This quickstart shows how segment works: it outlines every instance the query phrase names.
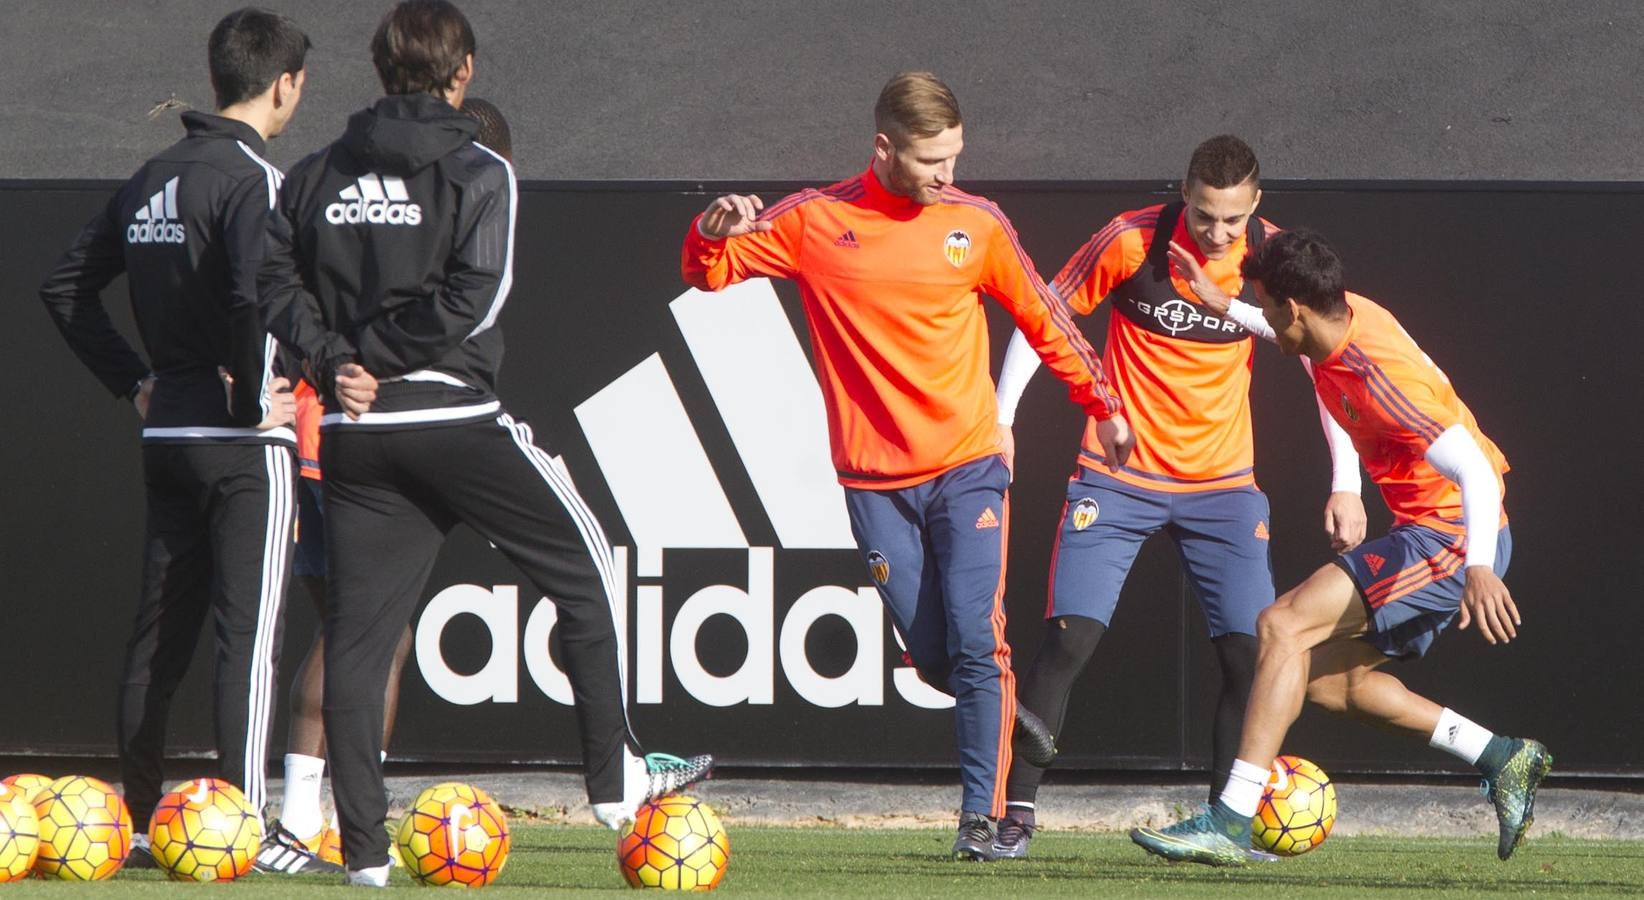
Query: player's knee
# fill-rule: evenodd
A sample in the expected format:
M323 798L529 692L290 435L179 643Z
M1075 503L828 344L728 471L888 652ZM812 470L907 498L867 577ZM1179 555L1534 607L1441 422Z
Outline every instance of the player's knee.
M1066 615L1047 619L1047 631L1039 656L1042 663L1059 669L1073 669L1076 676L1082 670L1092 657L1106 627L1099 621L1084 616Z
M1286 606L1274 605L1266 608L1258 615L1256 625L1258 639L1263 650L1273 650L1290 647L1295 641L1297 633L1296 618Z

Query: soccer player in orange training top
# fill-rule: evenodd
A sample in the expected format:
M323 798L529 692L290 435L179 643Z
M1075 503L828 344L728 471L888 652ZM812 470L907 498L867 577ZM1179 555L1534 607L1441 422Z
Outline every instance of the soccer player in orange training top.
M1220 798L1196 816L1162 829L1136 829L1131 837L1150 852L1174 860L1238 866L1259 855L1250 848L1251 825L1273 761L1305 698L1325 708L1412 734L1478 767L1498 816L1500 858L1510 857L1531 823L1535 792L1553 760L1541 742L1500 736L1415 693L1379 667L1390 659L1419 658L1458 614L1460 630L1474 624L1490 644L1510 642L1522 620L1502 579L1511 555L1511 538L1502 501L1507 463L1440 371L1388 311L1364 297L1344 292L1341 261L1317 235L1301 231L1274 236L1245 260L1242 272L1255 285L1261 312L1235 301L1229 315L1307 362L1319 398L1352 440L1394 518L1394 529L1325 565L1260 615L1258 664L1238 754Z
M963 795L955 858L992 860L995 820L1003 814L1016 702L1001 598L1008 517L1008 468L1000 452L981 292L1001 300L1042 357L1093 419L1107 458L1125 460L1133 443L1117 397L1108 386L1096 356L1071 323L1067 308L1040 280L1008 221L994 204L953 187L954 166L963 146L962 118L951 90L929 72L899 73L886 84L876 105L873 156L867 171L827 188L802 190L765 209L757 196L729 195L716 199L692 224L683 243L682 270L688 283L712 291L757 275L790 278L800 286L828 419L833 460L845 492L854 536L896 628L923 678L955 695Z
M1268 547L1270 506L1255 481L1249 392L1254 351L1250 333L1194 296L1253 295L1238 266L1277 227L1254 215L1261 198L1259 165L1253 149L1233 134L1203 141L1191 155L1179 200L1122 213L1097 232L1072 257L1050 286L1076 313L1088 315L1106 300L1110 306L1104 363L1138 436L1138 450L1126 466L1110 466L1089 426L1069 486L1054 549L1044 642L1020 683L1019 699L1060 735L1074 685L1112 620L1124 582L1143 542L1162 529L1175 543L1204 613L1222 676L1213 722L1210 800L1218 797L1235 754L1256 663L1256 617L1275 597ZM1323 520L1335 552L1345 552L1362 540L1365 528L1358 460L1347 437L1321 409L1335 470ZM999 825L998 854L1013 859L1027 856L1043 769L1018 756L1008 778L1007 816ZM1008 437L1021 393L1040 363L1020 334L1010 344L998 383L999 421Z

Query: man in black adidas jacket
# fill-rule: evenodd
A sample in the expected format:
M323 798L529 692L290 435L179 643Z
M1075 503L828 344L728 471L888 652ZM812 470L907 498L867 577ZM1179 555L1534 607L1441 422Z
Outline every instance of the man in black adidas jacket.
M629 728L613 620L617 579L605 533L560 466L535 444L530 427L505 413L495 393L503 342L496 322L512 283L516 187L510 164L473 140L477 125L458 111L473 73L474 36L462 12L445 0L406 0L386 14L372 42L373 60L388 96L351 117L341 139L293 167L270 225L269 255L259 284L271 332L304 355L327 409L321 421L330 606L325 626L324 722L349 883L387 884L386 802L380 761L384 687L397 641L418 602L446 532L464 521L498 547L557 606L564 664L575 695L590 799L596 819L617 828L647 799L706 775L711 758L642 757Z
M256 289L268 218L282 176L262 156L266 140L283 131L300 99L308 37L286 18L249 8L224 17L210 35L208 55L218 114L182 113L187 136L146 163L88 224L42 285L39 295L72 349L114 395L134 401L141 419L147 510L143 583L125 665L118 715L119 750L125 793L141 848L162 787L166 721L172 696L189 663L202 625L209 615L216 639L215 718L220 775L241 788L254 809L264 806L266 745L272 712L293 518L293 404L286 379L272 375L273 342L263 325ZM145 362L113 327L99 293L123 271L128 275L131 305L149 361Z

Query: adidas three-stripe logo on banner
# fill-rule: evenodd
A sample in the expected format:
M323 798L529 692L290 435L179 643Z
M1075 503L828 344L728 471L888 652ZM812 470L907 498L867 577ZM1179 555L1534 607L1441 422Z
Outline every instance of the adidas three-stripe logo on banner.
M339 201L329 204L325 210L326 221L333 225L350 224L379 224L417 226L422 222L421 206L411 201L403 179L397 176L367 173L339 192Z
M186 234L185 227L178 219L177 193L179 187L180 175L167 181L162 189L151 196L147 204L136 211L133 222L128 226L126 236L128 244L174 243L179 245L185 242Z

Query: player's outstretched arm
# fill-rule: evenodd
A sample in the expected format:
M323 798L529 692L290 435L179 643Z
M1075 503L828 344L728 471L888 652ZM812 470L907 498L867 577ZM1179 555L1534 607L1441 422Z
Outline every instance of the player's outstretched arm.
M1219 315L1225 316L1251 333L1270 342L1276 341L1274 331L1266 321L1259 308L1228 295L1207 276L1191 252L1172 240L1169 246L1170 259L1196 296L1207 308Z
M1186 281L1196 297L1207 307L1219 315L1227 314L1233 298L1228 295L1205 273L1192 252L1175 241L1170 241L1168 247L1168 256L1178 273Z
M1481 635L1489 643L1507 642L1516 636L1516 627L1523 623L1509 591L1493 570L1501 512L1501 495L1496 471L1471 433L1464 425L1449 426L1428 448L1424 457L1437 471L1457 484L1461 489L1463 519L1466 535L1465 583L1457 629L1462 631L1476 622Z
M715 291L752 277L794 277L798 267L798 249L802 240L804 224L804 204L807 194L803 192L783 199L767 211L762 200L754 195L729 194L716 198L693 221L685 237L681 253L681 272L683 280L697 289Z
M1008 309L1021 333L1041 360L1068 386L1070 398L1100 423L1116 420L1097 429L1109 454L1109 465L1123 465L1134 445L1134 437L1122 415L1123 403L1110 384L1096 352L1073 324L1073 310L1034 271L1004 215L989 205L998 229L985 241L986 255L978 286Z

